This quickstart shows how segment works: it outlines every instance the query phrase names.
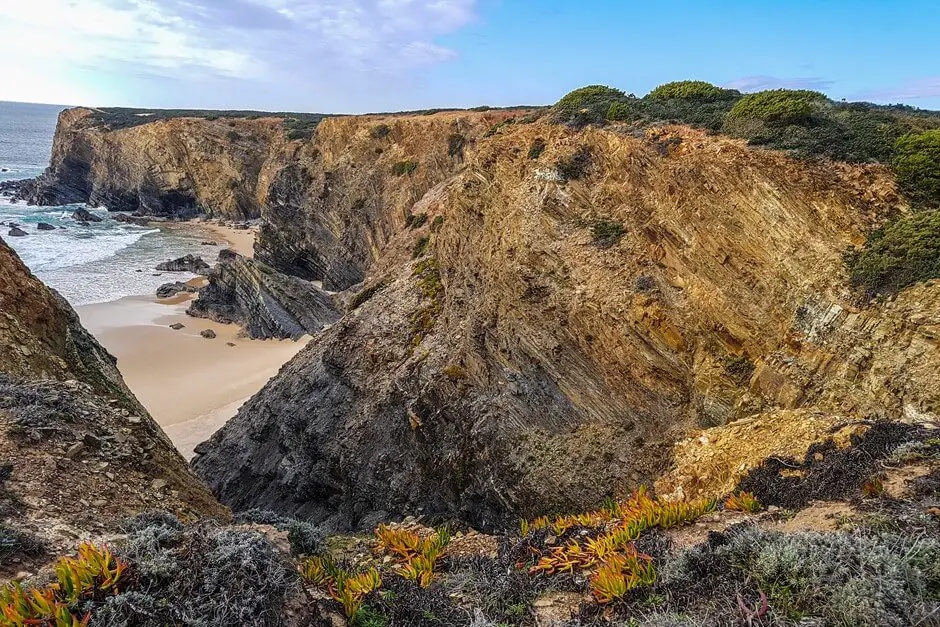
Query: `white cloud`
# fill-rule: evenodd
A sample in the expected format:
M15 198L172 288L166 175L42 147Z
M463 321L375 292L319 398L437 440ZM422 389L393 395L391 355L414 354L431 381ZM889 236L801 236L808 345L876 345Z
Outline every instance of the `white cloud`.
M95 93L98 99L117 98L129 102L151 89L175 89L180 97L210 102L209 94L200 94L198 87L238 80L248 96L246 103L258 102L258 90L267 89L273 94L333 92L359 84L365 90L411 78L419 70L454 58L455 52L437 43L439 37L457 30L475 20L476 0L30 0L0 3L0 59L16 59L20 76L35 76L35 80L1 85L0 99L36 99L61 90L60 102L77 93ZM180 101L177 105L199 104Z
M909 100L940 98L940 76L932 76L909 81L898 86L883 89L871 90L857 94L856 98L880 102L887 102L894 103Z
M834 81L828 80L818 77L790 78L779 78L771 76L759 75L743 77L729 82L724 87L739 90L743 92L752 92L773 89L805 89L823 91L834 85Z

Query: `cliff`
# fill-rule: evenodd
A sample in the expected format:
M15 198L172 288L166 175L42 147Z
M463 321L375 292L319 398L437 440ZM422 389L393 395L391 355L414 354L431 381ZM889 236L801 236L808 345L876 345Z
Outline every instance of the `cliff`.
M114 532L124 518L147 510L164 509L187 519L206 516L226 518L228 513L192 473L163 432L125 386L112 357L81 326L77 316L63 298L36 279L6 244L0 240L0 467L6 468L0 484L0 529L38 535L46 550L70 549L75 538ZM0 566L0 577L10 576L27 564L4 561ZM7 546L1 553L7 557Z
M365 302L316 339L204 446L193 465L221 499L236 509L262 506L347 528L414 512L465 519L481 526L551 511L578 511L656 479L676 463L672 446L697 429L789 411L795 423L820 420L820 427L787 444L804 449L839 421L936 415L938 398L928 382L938 366L936 286L921 288L900 317L889 303L858 309L843 269L843 251L863 241L868 230L904 208L883 168L802 162L681 127L654 129L639 137L613 129L576 131L552 124L515 124L467 142L455 174L442 178L432 165L413 190L385 168L384 152L427 155L420 162L434 164L458 115L397 119L400 132L375 162L371 119L328 119L302 152L318 155L294 179L291 203L272 193L257 250L276 267L339 287L349 286L367 268ZM702 477L680 475L664 489L695 492ZM744 467L722 468L726 481L760 461L748 458Z
M79 108L62 111L57 125L50 166L26 194L28 201L41 206L84 202L96 207L163 217L190 217L199 213L236 219L253 218L259 215L270 177L295 146L286 139L282 118L227 118L173 117L130 126L122 125L112 131L97 110ZM142 111L134 116L153 115Z

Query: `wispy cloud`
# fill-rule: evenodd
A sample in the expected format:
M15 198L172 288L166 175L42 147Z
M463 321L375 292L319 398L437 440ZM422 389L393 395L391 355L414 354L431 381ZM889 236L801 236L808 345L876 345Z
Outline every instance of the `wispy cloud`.
M240 79L284 93L290 85L299 90L317 89L328 92L354 79L366 84L379 84L455 57L456 52L438 44L437 39L474 21L477 0L30 0L26 2L0 2L0 58L28 60L30 72L50 81L81 68L120 82L131 70L134 77L157 75L168 81L192 84L208 80Z
M739 90L743 92L751 92L772 89L806 89L822 91L831 87L835 83L833 81L818 77L788 78L780 78L762 75L744 77L731 81L724 86L728 88Z
M855 98L880 102L899 102L907 100L934 98L940 98L940 76L932 76L910 81L897 86L867 91L857 94Z

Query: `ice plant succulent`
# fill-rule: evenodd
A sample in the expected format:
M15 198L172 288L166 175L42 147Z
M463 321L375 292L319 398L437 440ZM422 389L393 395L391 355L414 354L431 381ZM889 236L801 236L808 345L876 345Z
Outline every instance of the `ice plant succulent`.
M753 493L741 491L736 494L729 495L724 503L725 509L735 511L754 513L761 510L762 506Z
M377 553L391 555L401 566L400 574L407 579L415 581L422 587L428 587L436 576L436 565L443 555L444 549L450 541L450 534L445 527L427 537L405 529L380 525L375 532Z
M333 599L337 601L342 605L347 618L353 619L360 610L367 595L381 587L382 581L378 571L374 568L353 574L339 567L331 557L314 556L301 563L300 570L303 579L310 584L325 588Z
M60 627L74 627L87 625L91 614L78 612L74 606L83 600L101 600L106 596L118 593L118 585L129 565L113 555L109 548L83 542L79 547L77 557L63 557L56 563L55 570L57 582L43 588L32 588L24 590L18 582L0 589L0 627L23 627L27 625L38 625Z

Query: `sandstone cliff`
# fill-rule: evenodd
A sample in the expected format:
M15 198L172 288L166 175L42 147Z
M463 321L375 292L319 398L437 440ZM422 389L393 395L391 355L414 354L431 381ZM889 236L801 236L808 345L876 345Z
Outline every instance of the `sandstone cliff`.
M0 526L40 535L48 549L61 550L72 545L76 537L112 533L123 518L150 509L167 509L187 519L204 516L227 517L227 512L191 472L163 432L125 386L112 357L81 326L74 310L56 293L46 287L27 270L15 253L0 239L0 462L10 477L0 483ZM0 576L11 575L24 564L0 563Z
M679 127L653 130L640 137L612 130L575 131L544 123L508 125L467 142L453 176L435 167L451 129L475 127L456 113L397 120L376 161L372 119L328 119L299 154L316 156L277 183L266 208L258 252L277 268L342 288L368 274L364 286L374 296L310 344L212 440L201 446L194 466L224 502L238 508L265 506L346 527L367 526L379 518L420 512L490 524L511 516L582 509L656 478L673 465L673 444L699 428L790 410L798 421L823 414L827 425L862 419L936 416L939 399L929 383L938 366L936 285L905 294L917 315L897 316L889 303L858 309L845 279L841 254L881 221L903 208L887 172L878 167L807 163ZM417 186L389 174L384 154L418 155L427 173ZM695 491L702 477L681 476L664 488ZM727 478L746 466L717 469Z
M63 111L59 118L50 166L27 194L27 199L35 204L48 205L85 202L96 207L102 206L114 211L132 211L147 215L170 217L188 217L198 213L233 218L258 217L272 173L297 145L286 140L282 118L173 118L112 130L90 109L78 108Z

